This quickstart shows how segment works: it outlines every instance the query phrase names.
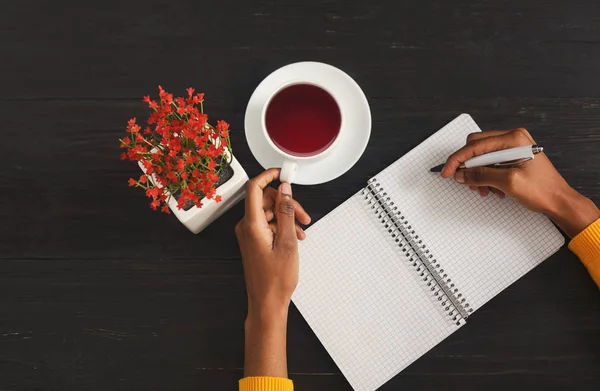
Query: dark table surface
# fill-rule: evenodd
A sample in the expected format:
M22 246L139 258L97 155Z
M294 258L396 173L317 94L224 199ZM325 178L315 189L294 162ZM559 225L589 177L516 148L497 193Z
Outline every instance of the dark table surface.
M252 177L262 170L248 149L243 130L243 112L253 90L268 73L285 64L302 60L322 61L340 67L358 81L369 99L373 116L372 138L360 162L341 178L320 186L296 187L295 194L316 221L360 188L367 180L463 111L471 114L483 129L528 127L566 179L578 190L600 203L600 4L595 0L448 1L351 0L237 1L85 1L69 3L21 0L2 3L0 14L0 108L2 143L0 162L0 390L235 390L243 368L243 323L246 307L243 274L233 228L244 212L240 203L198 236L190 233L173 217L150 211L143 193L127 187L127 179L140 173L134 164L120 161L118 143L128 118L148 115L140 97L155 92L158 84L180 94L190 85L206 93L208 114L231 122L234 152ZM566 247L478 311L465 326L387 384L381 390L498 390L531 388L597 390L600 383L600 294L583 267ZM289 370L298 390L350 390L347 382L296 309L291 309L289 326Z

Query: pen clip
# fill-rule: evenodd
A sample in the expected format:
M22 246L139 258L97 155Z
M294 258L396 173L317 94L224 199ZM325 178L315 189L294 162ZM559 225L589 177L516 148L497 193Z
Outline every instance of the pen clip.
M524 163L528 161L533 160L533 157L529 157L525 158L517 159L499 163L494 164L493 167L508 167Z

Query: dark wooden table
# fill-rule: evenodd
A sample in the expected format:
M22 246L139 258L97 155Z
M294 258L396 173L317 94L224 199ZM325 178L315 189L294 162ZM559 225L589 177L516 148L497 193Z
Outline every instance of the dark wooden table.
M360 188L367 179L397 159L461 112L470 112L483 129L527 126L572 186L600 203L600 6L597 0L449 1L364 0L282 1L84 1L67 3L21 0L2 3L0 10L0 109L2 144L0 158L0 390L235 390L243 367L243 324L246 306L242 270L233 228L244 212L241 203L198 236L191 234L172 216L151 212L142 193L126 186L128 177L139 174L136 165L119 161L118 141L129 118L148 114L140 97L155 92L158 84L181 94L190 85L206 93L208 114L231 121L234 151L251 176L261 172L244 139L243 114L252 91L268 73L287 63L303 60L323 61L342 68L358 81L370 101L373 117L372 139L361 161L343 177L321 186L296 187L295 194L316 221ZM481 309L468 324L384 386L382 390L449 390L562 389L597 390L600 386L600 293L576 258L565 248ZM350 390L349 386L296 309L291 309L289 329L289 370L298 390Z

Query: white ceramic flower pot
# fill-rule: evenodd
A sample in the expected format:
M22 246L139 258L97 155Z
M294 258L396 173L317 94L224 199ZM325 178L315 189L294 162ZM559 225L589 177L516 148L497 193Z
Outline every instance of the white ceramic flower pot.
M236 204L245 196L245 185L249 178L247 174L235 157L233 155L230 166L233 170L233 176L228 180L217 188L217 194L221 196L222 200L218 204L215 200L205 198L201 201L203 205L201 209L195 206L187 210L177 209L177 202L174 197L170 197L168 204L170 209L179 220L185 226L192 232L196 234L202 231L211 223ZM144 168L140 163L140 168L145 172Z

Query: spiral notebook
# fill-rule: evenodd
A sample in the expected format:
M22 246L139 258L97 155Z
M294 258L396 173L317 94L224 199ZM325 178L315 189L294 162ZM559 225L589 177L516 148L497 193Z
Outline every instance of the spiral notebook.
M495 196L482 197L477 193L428 171L463 145L468 134L480 130L470 115L462 114L369 181L364 188L307 230L307 239L300 244L300 279L292 300L353 388L358 391L371 391L378 388L466 323L472 313L558 250L564 243L564 237L545 216L528 211L508 198L502 199Z

